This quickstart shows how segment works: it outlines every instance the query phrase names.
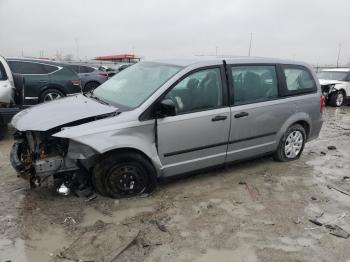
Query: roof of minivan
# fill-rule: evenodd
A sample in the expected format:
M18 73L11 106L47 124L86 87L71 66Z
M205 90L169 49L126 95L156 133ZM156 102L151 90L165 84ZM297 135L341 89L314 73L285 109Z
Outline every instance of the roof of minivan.
M343 72L350 72L350 68L329 68L327 69L323 69L320 71L328 71Z
M228 63L238 63L236 64L243 63L270 63L293 64L306 64L303 62L295 61L291 60L274 58L256 57L246 57L242 56L228 57L220 57L214 58L210 57L210 58L203 56L205 57L196 57L188 59L161 59L151 60L151 61L175 65L183 67L186 67L194 64L206 62L222 61L224 60Z

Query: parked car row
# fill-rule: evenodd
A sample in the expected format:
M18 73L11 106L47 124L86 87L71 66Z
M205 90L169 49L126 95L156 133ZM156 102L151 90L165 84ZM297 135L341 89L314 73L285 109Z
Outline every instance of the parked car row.
M34 105L39 103L52 101L69 95L73 95L87 92L91 92L97 87L108 79L108 74L93 67L82 65L65 64L45 60L17 58L10 58L6 59L0 56L0 139L6 134L7 126L13 115L23 108Z

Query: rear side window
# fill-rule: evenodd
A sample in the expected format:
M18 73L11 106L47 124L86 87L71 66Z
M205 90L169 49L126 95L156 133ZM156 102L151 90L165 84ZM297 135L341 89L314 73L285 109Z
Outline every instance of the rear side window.
M27 74L47 74L43 65L39 63L26 62L22 61L10 61L9 63L12 71L16 73Z
M284 91L285 95L301 94L306 93L315 92L317 89L317 87L313 77L307 68L300 66L282 66L282 69L285 80L286 86Z
M246 65L242 66L232 66L231 68L232 72L233 88L230 93L231 95L231 104L238 105L260 102L275 99L278 97L278 84L276 71L276 67L273 65Z
M82 73L90 73L94 71L94 69L90 67L82 66L80 66L80 68L79 72Z
M75 73L79 73L79 66L75 65L69 65L68 68L69 68L75 72Z
M23 64L17 61L8 61L8 63L12 72L17 73L21 73L21 64Z
M0 61L0 81L3 80L7 80L7 77L6 72L2 63Z
M42 66L45 72L47 73L51 73L58 70L58 67L49 65L46 65L42 64Z

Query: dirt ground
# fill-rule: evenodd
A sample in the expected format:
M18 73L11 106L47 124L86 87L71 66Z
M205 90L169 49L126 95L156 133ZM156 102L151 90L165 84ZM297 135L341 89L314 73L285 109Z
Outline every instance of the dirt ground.
M5 140L0 142L0 261L111 261L305 261L350 261L350 238L346 239L331 234L331 229L311 223L308 219L316 219L325 224L336 224L350 233L350 194L350 180L346 177L350 177L350 106L341 109L327 108L325 115L325 122L319 139L308 143L300 160L288 163L278 163L267 157L230 166L226 168L161 184L152 196L119 200L115 200L99 197L89 203L85 199L72 196L65 197L54 195L47 187L30 190L28 184L17 177L9 162L9 153L12 142L11 133ZM328 146L335 146L332 151Z

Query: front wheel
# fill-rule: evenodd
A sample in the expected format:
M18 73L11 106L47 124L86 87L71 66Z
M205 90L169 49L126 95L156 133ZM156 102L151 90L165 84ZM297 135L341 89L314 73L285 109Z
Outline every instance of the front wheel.
M343 92L341 91L337 92L332 94L331 95L329 99L329 105L333 106L334 107L339 107L343 105L345 100L345 96Z
M151 163L141 155L136 153L122 153L118 154L113 154L100 161L94 168L92 174L92 183L97 192L102 195L114 198L130 197L144 193L148 193L152 191L156 184L156 173Z
M295 124L288 128L284 135L283 136L276 151L274 155L274 159L278 161L285 162L295 160L299 158L304 148L306 140L306 133L304 127L298 124Z

